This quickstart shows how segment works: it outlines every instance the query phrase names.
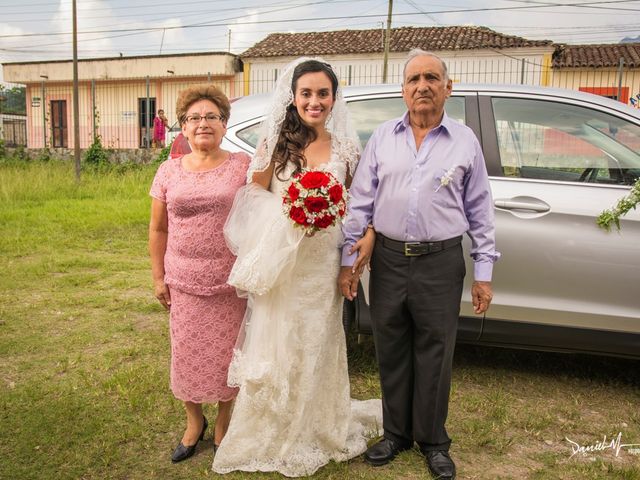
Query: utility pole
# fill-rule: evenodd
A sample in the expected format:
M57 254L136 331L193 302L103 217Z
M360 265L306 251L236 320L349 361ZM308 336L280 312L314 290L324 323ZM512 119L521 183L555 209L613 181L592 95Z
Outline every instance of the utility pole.
M627 103L627 99L623 100L622 97L622 82L623 74L624 62L624 58L620 57L619 61L618 78L618 88L616 97L617 100L626 104Z
M74 145L75 173L76 177L76 181L80 181L81 164L80 161L80 140L79 117L79 105L78 82L78 70L77 47L77 17L76 0L72 0L73 18L73 101Z
M161 38L161 42L159 52L160 55L162 52L163 45L166 29L163 29L162 37Z
M390 44L391 26L392 18L393 0L389 0L388 9L388 14L386 28L386 33L384 45L383 73L383 77L382 79L383 83L387 83L388 63L388 57Z
M48 75L39 75L43 79L41 83L41 102L42 114L43 136L43 146L46 150L47 146L47 132L46 109L46 89L45 82L48 78Z
M231 46L231 29L228 29L228 51L230 54Z

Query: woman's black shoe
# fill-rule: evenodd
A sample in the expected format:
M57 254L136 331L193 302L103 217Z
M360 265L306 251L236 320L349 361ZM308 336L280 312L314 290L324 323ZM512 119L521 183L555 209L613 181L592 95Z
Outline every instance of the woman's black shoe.
M204 434L208 426L207 418L203 416L204 421L202 430L198 440L196 444L189 446L185 446L181 441L174 451L172 455L171 459L173 463L177 463L186 459L194 455L196 448L198 442L204 438Z

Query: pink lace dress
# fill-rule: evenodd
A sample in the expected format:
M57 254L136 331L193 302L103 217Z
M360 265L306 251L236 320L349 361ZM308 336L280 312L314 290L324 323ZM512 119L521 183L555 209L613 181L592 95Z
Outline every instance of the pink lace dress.
M170 289L172 303L170 313L171 355L171 388L176 398L197 403L227 401L235 398L238 389L227 386L228 367L246 306L245 300L237 297L235 289L226 283L235 258L227 248L223 235L223 227L232 205L236 192L244 183L250 158L245 153L233 153L225 162L214 169L201 172L186 171L182 166L182 157L167 160L158 169L149 195L167 204L168 217L168 237L165 258L165 281Z

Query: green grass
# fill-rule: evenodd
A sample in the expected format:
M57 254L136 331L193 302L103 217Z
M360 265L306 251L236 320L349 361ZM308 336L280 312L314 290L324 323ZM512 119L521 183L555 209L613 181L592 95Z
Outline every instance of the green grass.
M210 470L213 451L210 431L193 459L173 466L168 457L182 433L184 418L181 403L173 398L168 387L169 345L166 314L152 296L146 241L149 205L148 189L154 173L154 166L85 172L77 185L70 162L26 163L0 161L0 294L0 479L201 479L217 477ZM570 458L571 450L565 436L586 446L621 432L623 443L640 443L640 371L638 362L616 359L594 358L460 346L456 352L448 429L454 440L451 451L462 479L640 479L640 458L622 450L618 458L610 451ZM358 459L342 464L330 464L312 477L318 479L427 479L423 459L415 450L402 453L391 465L375 469ZM380 395L371 340L359 345L350 337L350 368L353 396L361 399ZM224 477L231 479L283 478L278 475L233 473ZM216 415L212 406L205 410L210 419Z

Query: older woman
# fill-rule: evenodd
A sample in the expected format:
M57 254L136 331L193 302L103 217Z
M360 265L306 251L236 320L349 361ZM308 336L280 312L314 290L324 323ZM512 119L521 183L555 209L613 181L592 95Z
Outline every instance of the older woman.
M176 110L183 134L189 142L192 152L180 157L167 160L159 168L151 188L152 201L149 240L155 295L163 306L170 311L171 357L170 383L173 395L184 402L187 416L186 431L171 457L174 463L193 456L198 441L202 439L208 424L203 414L202 403L219 403L214 433L214 447L220 443L229 425L232 402L238 390L227 386L228 366L245 310L245 301L237 297L235 289L226 284L234 259L223 238L223 226L230 210L237 189L244 184L247 169L250 159L245 153L231 153L220 148L230 111L230 103L221 90L211 85L190 87L179 94Z

